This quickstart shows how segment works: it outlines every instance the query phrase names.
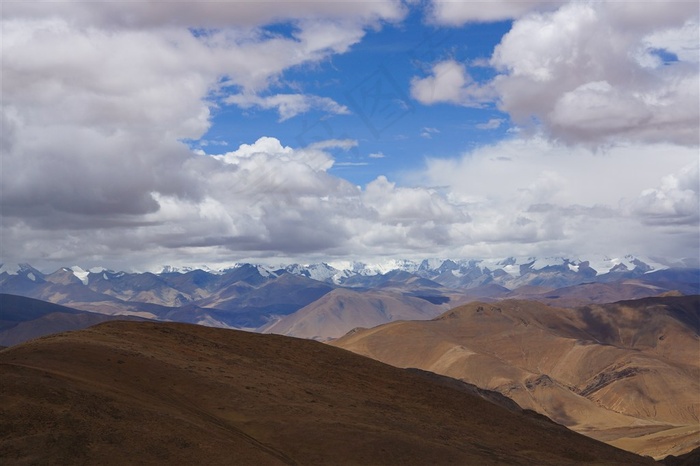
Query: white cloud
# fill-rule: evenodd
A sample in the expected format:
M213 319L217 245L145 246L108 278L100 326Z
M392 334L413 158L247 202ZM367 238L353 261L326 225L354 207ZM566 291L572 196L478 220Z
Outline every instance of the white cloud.
M621 141L647 142L652 143L665 141L688 145L700 144L700 70L698 66L700 51L697 4L686 1L650 1L641 6L633 2L557 2L533 1L511 2L455 2L436 0L432 2L432 19L442 25L460 25L470 21L492 21L514 18L512 28L495 48L489 63L499 74L487 83L475 83L463 66L452 59L437 63L428 77L414 77L411 82L411 95L423 104L448 103L477 107L494 101L517 124L536 131L543 130L553 139L572 144L600 146ZM673 57L667 63L662 57Z
M698 27L697 22L687 21L681 28L660 29L645 37L644 42L644 50L662 49L674 54L682 61L692 63L697 63L700 59L700 45L697 37Z
M461 254L468 256L512 254L514 250L526 255L559 254L575 250L578 254L611 252L647 254L672 257L698 253L697 187L700 182L697 171L697 149L668 144L646 145L622 145L598 152L551 143L540 137L530 139L517 138L467 152L459 159L429 159L426 183L443 186L451 203L462 207L471 216L472 222L453 225L452 230L455 245L460 237L463 246ZM674 219L671 223L675 224L674 241L667 241L668 231L658 215Z
M378 212L383 222L396 223L415 221L425 222L429 221L446 224L468 220L468 216L447 202L445 198L437 192L426 188L417 188L397 187L395 183L388 181L385 176L381 176L367 185L363 193L363 202Z
M270 172L274 171L269 165L282 161L285 165L300 164L307 166L311 173L328 170L333 164L333 158L322 149L342 146L349 147L344 141L324 141L303 149L295 150L288 146L282 146L278 139L271 137L262 137L253 144L243 144L237 150L221 155L211 156L228 164L243 167L257 159L254 163L258 167L251 167L253 172ZM275 174L275 176L282 177L288 182L290 172Z
M190 157L180 167L199 188L198 198L156 193L152 195L159 208L137 216L101 215L100 221L75 213L44 217L41 224L31 217L7 216L3 218L3 248L19 257L41 257L55 264L78 261L86 265L105 264L115 267L128 257L130 267L155 268L167 256L169 261L196 256L199 264L241 260L329 259L334 257L425 256L481 257L511 255L633 253L677 258L697 251L698 154L691 148L666 144L621 146L598 152L553 144L542 138L509 140L466 153L459 159L429 159L424 182L437 188L399 186L382 176L361 188L327 172L335 163L328 149L352 147L352 141L330 141L303 148L292 148L269 136L224 154ZM61 235L56 236L52 221L60 224ZM668 241L669 227L673 227L674 241Z
M644 223L659 225L677 225L682 224L697 227L700 222L700 185L699 161L695 162L683 168L677 173L670 174L663 177L659 186L654 188L644 189L638 198L632 201L630 206L633 214L640 216Z
M209 108L203 100L210 86L210 75L187 64L185 54L201 51L201 45L186 31L164 30L158 35L137 31L114 33L95 29L75 30L64 20L3 21L3 130L8 128L12 135L2 154L3 213L13 215L51 214L60 212L90 215L115 214L135 214L152 211L159 207L150 193L158 192L196 198L202 194L180 166L191 154L177 139L200 137L209 126Z
M430 105L438 103L448 103L472 107L480 107L485 103L493 100L494 96L492 89L487 85L481 85L475 82L463 65L453 60L446 60L433 65L431 76L423 78L412 77L410 87L411 96L423 104Z
M370 158L377 159L385 158L387 156L381 152L377 152L373 153L371 153L367 156Z
M208 155L203 152L180 161L177 171L185 173L198 195L187 197L174 193L150 192L153 207L131 215L104 212L99 215L87 215L83 212L44 212L38 217L26 216L21 212L3 218L3 259L40 257L56 266L62 262L101 263L113 267L126 266L144 269L157 267L165 256L170 262L196 255L198 262L216 263L228 258L249 260L320 255L325 258L350 254L367 257L386 254L411 255L420 250L429 251L450 244L449 224L468 221L468 214L451 204L443 194L431 189L398 187L382 176L362 189L327 172L335 163L328 150L353 148L355 141L339 140L322 141L304 148L293 148L272 137L263 137L250 144L243 144L235 150L219 155ZM81 189L79 184L70 189Z
M317 141L309 145L309 148L314 149L331 149L335 148L345 150L349 150L358 146L358 141L353 139L327 139L325 140Z
M277 109L281 122L297 115L311 110L316 109L333 114L349 114L350 112L346 106L341 105L329 98L310 95L296 94L280 94L262 97L261 96L246 94L238 94L225 97L224 102L228 104L234 104L242 108L246 109L254 107L259 107L265 109Z
M276 257L369 257L379 255L485 256L600 251L678 257L697 250L697 190L698 77L696 5L655 3L576 3L548 13L541 2L507 2L506 14L517 19L489 62L500 70L492 88L474 82L463 65L451 59L435 64L430 75L412 80L412 95L423 103L480 106L499 98L500 106L524 126L533 117L540 121L546 137L515 139L472 151L458 160L430 160L423 176L429 188L400 186L382 176L361 188L333 175L334 151L356 147L355 140L329 140L296 149L268 136L230 151L204 143L194 153L181 140L201 138L209 128L215 98L238 105L276 109L283 120L313 108L336 114L348 111L341 104L316 95L274 93L283 72L291 67L318 62L348 50L381 21L397 21L406 13L399 2L278 2L274 5L251 2L25 2L3 3L2 31L3 82L2 129L2 257L16 262L36 258L46 263L145 267L196 255L198 263ZM490 3L479 14L466 2L441 5L463 11L453 21L493 20ZM292 18L290 34L273 33L258 26ZM665 66L659 56L661 48L679 59ZM426 126L420 133L428 138L440 131ZM601 146L596 153L574 144ZM550 142L547 138L569 142L569 147ZM545 13L527 13L533 5ZM495 118L484 127L498 126Z
M234 224L247 216L251 219L247 222L260 230L249 238L233 235L226 240L237 250L245 245L252 251L260 251L272 254L312 251L328 254L344 254L373 255L391 252L407 254L411 247L420 242L423 248L430 248L447 240L443 232L448 224L466 220L467 216L452 205L440 193L424 188L401 188L381 177L361 189L326 172L335 163L330 155L319 148L324 144L295 149L282 145L276 138L265 137L250 145L242 145L238 150L214 158L226 162L229 168L209 177L210 196L218 201ZM415 238L406 241L407 234L416 234ZM381 243L380 238L387 240L390 244Z
M250 97L270 87L288 67L315 62L343 52L362 38L367 27L378 27L381 21L398 21L405 12L399 1L352 4L345 2L277 2L275 8L252 2L26 2L2 4L3 105L0 114L2 129L2 172L3 254L13 247L30 258L32 251L16 244L24 234L31 245L30 228L58 231L63 228L91 231L96 229L108 239L112 228L134 227L134 235L151 235L144 224L158 224L157 216L169 205L181 203L193 210L226 202L209 192L210 171L221 168L221 163L195 154L181 141L201 138L210 127L210 109L217 105L209 99L224 97L231 88ZM260 104L276 106L284 118L312 107L335 113L347 112L343 106L323 97L300 95L260 98ZM333 165L321 147L302 150L289 166L290 177L296 170L303 175ZM258 28L270 21L291 21L292 32L286 36ZM223 171L255 171L255 160L264 159L260 155ZM80 249L64 242L87 238L78 233L54 245L73 252ZM40 254L48 257L55 254L44 245ZM281 181L294 184L288 177Z
M497 129L502 125L505 120L503 119L490 119L485 123L476 124L475 127L478 129L486 130Z
M468 22L485 22L498 21L518 18L532 11L544 11L553 9L566 2L562 1L540 0L521 0L517 1L507 0L493 0L486 2L480 2L466 1L460 2L449 0L432 0L430 10L430 16L434 22L444 25L459 26Z
M501 73L494 81L502 110L508 112L516 123L527 125L535 118L551 137L570 143L581 143L595 146L625 140L643 142L669 141L682 144L695 145L699 143L699 71L697 66L698 34L698 10L691 2L674 2L673 8L666 2L646 2L644 8L625 2L575 3L562 6L555 12L527 15L517 19L494 51L491 62ZM656 49L676 54L680 60L666 65L652 55Z
M439 134L440 130L436 128L430 127L423 127L421 131L420 136L427 139L432 139L433 134Z

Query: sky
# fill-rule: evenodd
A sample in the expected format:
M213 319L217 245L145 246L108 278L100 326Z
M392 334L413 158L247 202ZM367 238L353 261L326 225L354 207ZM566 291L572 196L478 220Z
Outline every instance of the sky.
M157 1L2 1L2 101L0 262L27 263L47 272L66 265L140 271L161 269L162 265L223 267L236 262L276 264L430 258L569 257L638 255L670 262L700 258L700 81L699 8L697 1L397 1Z

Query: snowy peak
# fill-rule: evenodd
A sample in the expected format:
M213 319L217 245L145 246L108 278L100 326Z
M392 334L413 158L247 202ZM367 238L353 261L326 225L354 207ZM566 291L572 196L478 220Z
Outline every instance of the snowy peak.
M161 271L157 274L172 274L177 273L182 274L199 270L207 272L212 274L219 275L223 274L225 272L217 269L213 269L206 265L202 265L197 267L187 266L178 267L176 266L164 265Z
M0 266L0 273L6 273L9 275L26 275L30 273L40 275L44 275L27 263L2 263Z
M284 270L288 273L304 276L319 281L330 281L334 282L339 278L338 275L342 276L342 272L326 263L319 263L317 264L303 265L295 264L285 267Z
M627 255L622 257L616 257L600 256L587 258L591 268L597 271L598 275L601 275L614 272L634 271L638 273L648 273L654 271L664 270L669 268L669 267L649 258Z
M0 266L0 275L5 274L12 276L22 277L34 282L43 281L45 275L27 263L2 263Z
M418 269L420 264L414 261L402 259L388 259L386 260L370 263L355 261L340 261L331 263L331 266L339 270L348 272L351 275L371 276L381 274L385 274L392 271L397 270L405 271L411 273L415 273Z
M89 271L87 271L76 265L76 266L69 267L75 277L79 279L84 285L88 285L89 279Z

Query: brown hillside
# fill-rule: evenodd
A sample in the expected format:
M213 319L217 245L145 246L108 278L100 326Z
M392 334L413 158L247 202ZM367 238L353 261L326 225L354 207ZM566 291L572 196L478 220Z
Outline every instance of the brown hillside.
M505 301L497 303L472 303L452 310L431 321L390 323L376 328L354 332L332 343L336 345L399 367L416 367L459 379L506 395L523 407L535 410L577 431L638 453L658 457L687 452L700 445L700 342L693 323L698 315L698 297L669 297L591 306L575 310L551 307L529 301Z
M0 456L5 464L336 464L593 464L651 464L650 461L577 434L532 413L509 410L448 382L387 365L313 341L172 323L111 322L84 330L55 335L6 349L0 353Z
M371 291L363 292L347 289L336 289L296 312L261 328L261 332L316 339L321 341L340 337L355 327L372 327L396 320L425 320L433 318L450 308L448 304L435 304L423 299L385 291Z

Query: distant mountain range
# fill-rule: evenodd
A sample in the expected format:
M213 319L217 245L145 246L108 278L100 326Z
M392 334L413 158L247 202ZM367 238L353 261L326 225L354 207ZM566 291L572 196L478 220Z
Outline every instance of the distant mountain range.
M675 267L645 258L627 256L620 258L591 258L587 260L560 258L510 258L499 260L426 260L419 262L404 260L373 264L364 263L293 265L276 268L253 264L241 264L222 270L164 267L160 273L130 273L97 268L63 267L51 273L44 273L28 264L1 264L0 269L0 293L23 296L106 315L129 315L158 320L187 322L219 327L248 329L321 339L337 338L357 326L375 325L399 319L430 319L457 305L476 300L527 299L562 306L572 306L646 297L671 292L688 295L700 293L700 269Z
M560 257L537 258L533 257L520 258L455 260L451 259L427 259L419 262L405 259L372 263L358 262L320 263L305 265L295 264L273 268L256 265L261 274L279 274L285 272L333 284L347 286L364 286L368 283L363 277L383 276L392 272L405 272L434 281L444 286L460 288L472 288L493 283L512 289L525 285L541 285L559 287L591 281L617 280L623 276L627 278L670 269L699 268L692 266L691 261L663 263L652 259L627 255L619 258L604 256L576 259ZM214 270L206 266L200 268L164 266L161 273L186 273L195 270L202 270L216 274L224 274L229 270L246 266L251 264L238 264L228 269Z
M404 272L434 281L444 286L456 288L472 288L492 283L513 289L526 285L548 286L557 288L591 281L602 282L640 276L665 270L682 269L699 269L689 261L667 263L646 258L628 255L621 257L600 256L581 259L558 257L538 258L534 257L520 258L455 260L451 259L427 259L419 262L410 260L390 260L374 263L357 262L319 263L307 265L295 264L273 267L247 263L238 264L222 269L213 269L205 265L196 268L186 267L164 266L157 276L183 275L194 272L220 276L229 274L233 272L255 274L268 278L287 273L331 284L353 287L367 286L372 283L371 277L384 276L390 273ZM79 281L86 285L100 278L106 280L118 278L124 275L147 275L147 273L136 273L118 272L99 267L94 267L86 270L78 266L60 268L56 273L63 271L70 272ZM40 280L48 276L28 264L0 263L0 274L22 275L32 280Z

